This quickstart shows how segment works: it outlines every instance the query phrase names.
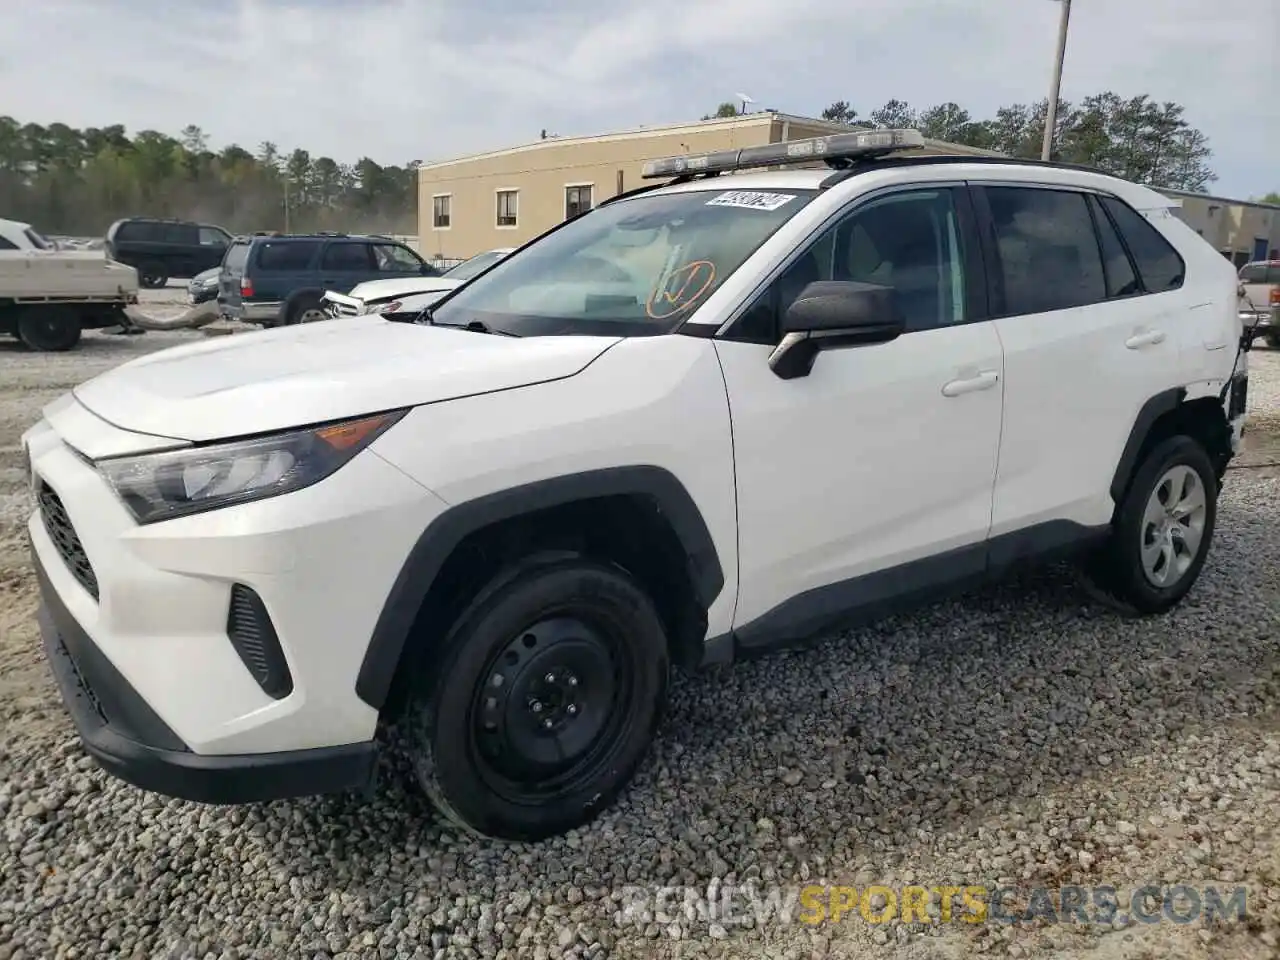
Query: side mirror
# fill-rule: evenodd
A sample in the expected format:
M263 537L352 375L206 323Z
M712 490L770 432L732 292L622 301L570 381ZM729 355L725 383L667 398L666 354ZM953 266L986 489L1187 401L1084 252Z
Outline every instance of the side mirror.
M789 305L781 320L782 339L768 359L771 370L783 380L809 375L818 352L829 349L889 342L905 332L905 324L897 305L895 289L881 285L851 281L818 281L807 285L796 300Z

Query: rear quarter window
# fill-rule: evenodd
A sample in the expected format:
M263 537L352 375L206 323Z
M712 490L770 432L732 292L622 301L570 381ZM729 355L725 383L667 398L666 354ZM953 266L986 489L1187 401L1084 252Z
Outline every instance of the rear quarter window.
M1174 248L1146 218L1124 202L1112 197L1103 197L1101 202L1121 235L1136 265L1146 293L1159 293L1179 289L1185 280L1185 263Z
M127 221L119 226L116 235L116 240L131 241L150 241L157 238L156 224L146 221Z
M302 240L266 241L258 245L254 260L256 268L263 272L293 272L306 270L320 246L320 241Z

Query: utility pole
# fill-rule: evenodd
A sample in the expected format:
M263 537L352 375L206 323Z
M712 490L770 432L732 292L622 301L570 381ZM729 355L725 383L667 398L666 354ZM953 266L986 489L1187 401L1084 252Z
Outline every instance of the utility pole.
M1062 6L1056 52L1043 139L1041 159L1047 162L1051 159L1054 135L1057 121L1057 109L1060 98L1061 84L1070 14L1071 0L1057 0Z

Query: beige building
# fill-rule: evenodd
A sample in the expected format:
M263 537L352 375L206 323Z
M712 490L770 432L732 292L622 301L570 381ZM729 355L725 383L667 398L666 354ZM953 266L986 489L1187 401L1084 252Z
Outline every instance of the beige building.
M1250 261L1266 259L1280 259L1280 206L1257 202L1232 200L1201 194L1170 190L1163 190L1166 195L1181 202L1178 216L1238 266Z
M644 161L675 155L731 149L850 131L846 125L770 112L763 112L678 125L654 127L592 137L550 138L526 145L474 156L422 165L419 169L419 251L426 257L464 258L489 249L519 246L580 210L645 183L640 177ZM924 151L937 154L991 155L971 147L928 141Z
M572 215L621 192L644 184L640 174L645 160L683 154L732 149L849 131L843 124L767 111L678 125L652 127L591 137L551 138L503 150L422 165L419 169L418 249L423 256L461 259L492 248L519 246ZM1236 264L1277 254L1280 243L1280 207L1168 190L1165 194L1181 202L1178 215ZM998 156L972 147L928 140L924 153Z

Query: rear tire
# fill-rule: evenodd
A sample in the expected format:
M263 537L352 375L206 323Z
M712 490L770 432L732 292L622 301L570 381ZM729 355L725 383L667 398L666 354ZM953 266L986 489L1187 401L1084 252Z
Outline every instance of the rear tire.
M166 286L169 278L167 269L161 263L156 262L146 264L138 268L139 280L140 285L149 289L158 289Z
M286 323L291 324L318 322L329 319L322 306L321 299L318 295L309 295L300 296L289 308Z
M1178 435L1158 443L1143 460L1116 514L1111 535L1098 552L1087 561L1082 571L1086 588L1096 598L1130 615L1152 615L1166 612L1178 604L1196 582L1210 549L1215 525L1219 486L1213 464L1201 444L1186 435Z
M64 306L28 307L17 320L17 336L30 349L43 352L62 352L74 348L81 339L82 327L79 316L74 309Z
M539 841L587 823L612 804L646 754L665 702L669 666L667 639L656 610L646 593L624 571L576 556L537 559L508 569L481 591L450 628L438 660L428 667L408 713L410 753L421 786L443 814L468 832L492 839Z

